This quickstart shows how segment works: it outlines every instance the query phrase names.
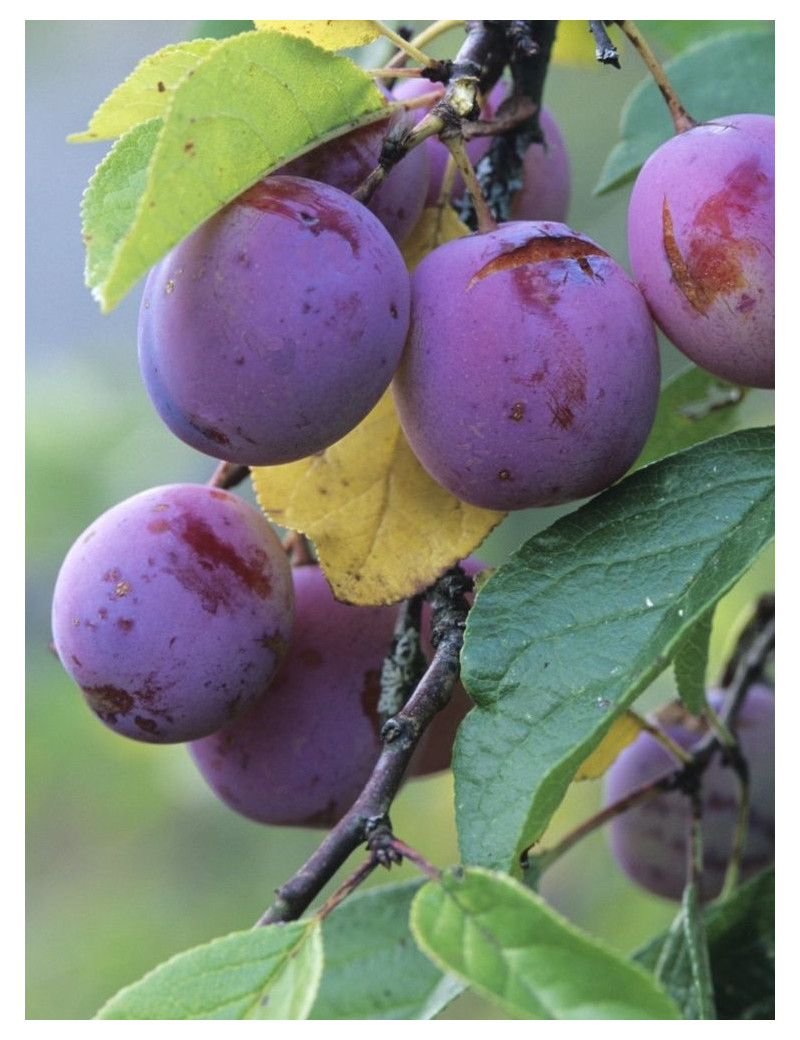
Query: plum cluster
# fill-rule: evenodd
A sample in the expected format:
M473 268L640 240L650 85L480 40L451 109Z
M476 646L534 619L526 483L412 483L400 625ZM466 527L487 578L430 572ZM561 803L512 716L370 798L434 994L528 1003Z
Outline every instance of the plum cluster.
M268 824L330 827L343 815L366 783L380 754L382 719L378 709L383 662L392 644L398 607L354 607L335 600L321 568L315 564L291 567L281 542L261 512L231 493L202 485L178 484L150 489L125 500L99 517L74 543L57 577L52 614L54 647L65 669L81 688L88 706L105 725L123 736L149 743L188 743L197 768L221 800L246 817ZM426 733L410 775L423 776L448 767L455 728L469 703L461 688L452 718ZM473 574L481 564L470 561L467 566Z
M527 148L522 186L510 201L510 221L438 246L410 274L400 250L427 205L439 203L448 149L436 138L411 151L365 206L351 195L379 163L390 118L350 132L299 157L256 184L177 245L147 276L139 319L139 359L145 386L160 416L178 437L204 454L243 466L285 464L323 451L359 424L391 385L406 439L430 476L462 501L495 511L568 503L600 491L618 480L638 457L653 423L661 381L655 323L692 359L724 378L764 387L774 384L774 119L743 114L696 127L667 142L644 166L632 193L629 221L632 279L598 242L565 224L570 192L569 158L558 125L545 108L540 115L545 142ZM177 484L144 491L107 511L78 538L60 569L53 601L54 649L97 716L116 732L149 743L188 742L200 771L220 798L245 816L269 824L331 825L364 787L380 751L379 680L398 614L395 607L357 608L336 602L318 566L290 567L282 545L263 514L230 493L208 486ZM417 776L448 767L456 727L470 702L458 687L452 708L432 725L409 771ZM396 100L421 96L432 84L411 78L395 88ZM490 118L502 101L502 85L485 100L483 115ZM489 148L486 137L468 144L474 162Z

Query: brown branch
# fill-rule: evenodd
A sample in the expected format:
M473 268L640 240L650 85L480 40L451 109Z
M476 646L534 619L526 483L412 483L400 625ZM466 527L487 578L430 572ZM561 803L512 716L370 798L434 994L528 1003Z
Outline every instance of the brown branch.
M409 700L397 714L387 721L382 730L383 749L369 781L347 814L329 833L316 850L292 878L277 890L276 899L257 923L263 925L295 919L299 917L355 849L378 831L390 834L389 810L398 791L420 736L439 710L446 705L460 671L460 653L469 605L465 596L473 584L459 567L448 572L433 585L428 596L431 609L431 639L435 649L431 664Z

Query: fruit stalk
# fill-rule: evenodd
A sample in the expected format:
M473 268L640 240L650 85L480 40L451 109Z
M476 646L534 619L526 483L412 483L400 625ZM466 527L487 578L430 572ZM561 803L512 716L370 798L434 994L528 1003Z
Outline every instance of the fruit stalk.
M647 67L666 102L677 133L688 130L697 125L697 121L691 117L681 102L674 87L667 76L663 67L633 21L626 20L616 22L634 46Z

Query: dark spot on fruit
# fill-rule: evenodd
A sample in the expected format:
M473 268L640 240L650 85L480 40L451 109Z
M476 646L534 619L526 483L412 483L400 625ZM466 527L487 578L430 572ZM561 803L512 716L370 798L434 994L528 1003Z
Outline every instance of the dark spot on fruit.
M514 421L520 421L524 418L525 410L524 402L519 401L513 403L508 417Z
M166 87L163 81L158 81L157 86L157 88L158 92L162 93L166 91Z
M273 652L279 662L283 660L287 653L289 648L289 642L278 632L271 634L263 634L261 641L263 646Z
M390 305L390 314L393 319L397 319L398 315L398 311L396 306L393 302Z
M147 528L150 533L157 534L161 534L170 530L170 524L168 520L162 517L156 519L149 522Z
M498 478L502 481L508 481L512 479L512 476L510 470L503 468L498 473Z
M203 436L215 444L228 446L230 442L228 435L212 426L207 425L201 421L198 417L191 415L187 415L186 417L189 424Z
M134 620L130 618L121 618L117 620L116 625L123 633L127 634L134 628Z
M195 149L195 145L193 141L190 140L185 143L183 147L183 151L188 154L193 154Z
M144 732L151 734L157 733L158 725L156 721L152 719L145 718L141 716L135 716L134 721L136 726Z
M84 687L83 692L86 700L94 712L104 720L114 722L117 715L129 713L134 704L134 697L125 690L109 684L96 687Z

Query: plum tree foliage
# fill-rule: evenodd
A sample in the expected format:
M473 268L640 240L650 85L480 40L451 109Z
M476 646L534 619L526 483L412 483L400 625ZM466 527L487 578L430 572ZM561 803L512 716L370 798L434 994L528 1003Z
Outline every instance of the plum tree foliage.
M150 742L185 742L208 785L234 811L267 825L324 827L329 832L251 928L179 955L111 998L99 1018L432 1018L468 986L516 1018L711 1018L731 985L753 990L744 1018L769 1005L768 972L742 981L719 951L742 940L740 923L757 902L760 922L769 921L773 856L772 755L774 600L763 599L734 643L720 683L706 676L714 610L774 536L774 432L749 423L740 406L749 388L774 386L774 127L771 73L765 62L718 97L717 69L763 47L764 29L698 43L663 68L633 22L590 22L582 39L605 66L642 57L652 76L647 90L675 121L664 132L631 101L624 154L613 150L603 190L636 176L628 220L632 275L594 238L569 224L570 160L555 115L541 104L563 23L472 21L450 59L430 59L425 47L451 25L436 22L411 41L379 22L257 22L252 32L168 48L144 62L100 109L82 138L117 138L86 191L83 212L88 284L107 308L147 272L138 331L142 377L157 412L177 437L219 462L208 484L152 488L110 509L76 540L59 574L53 605L54 648L97 716L119 734ZM623 956L564 919L538 893L539 876L585 834L606 821L625 869L641 884L682 903L674 927L639 956ZM390 808L404 780L452 767L461 864L444 870L393 832ZM509 510L575 503L494 570L470 555ZM548 846L547 827L571 783L606 771L608 806L559 843ZM683 713L703 719L700 745L667 723L647 723L635 703L665 668L674 667ZM407 860L421 868L420 881L354 893L371 871ZM656 324L696 364L662 382ZM383 38L386 62L368 69L336 52ZM321 906L315 900L351 854L366 845L360 864ZM260 511L232 493L251 468ZM744 839L748 820L760 837L756 853ZM767 925L746 941L768 950ZM289 527L282 545L270 521ZM311 544L323 524L325 552Z

